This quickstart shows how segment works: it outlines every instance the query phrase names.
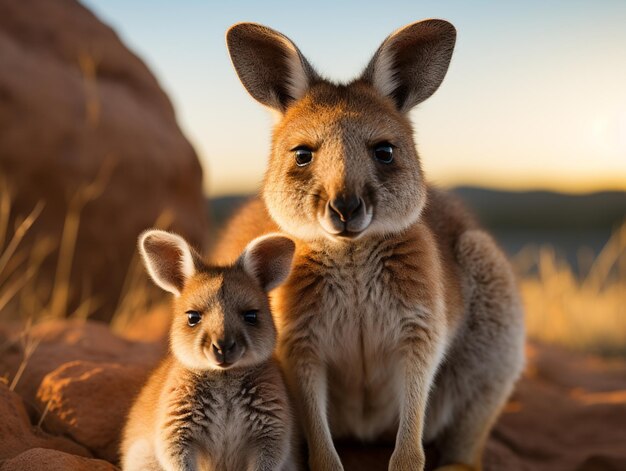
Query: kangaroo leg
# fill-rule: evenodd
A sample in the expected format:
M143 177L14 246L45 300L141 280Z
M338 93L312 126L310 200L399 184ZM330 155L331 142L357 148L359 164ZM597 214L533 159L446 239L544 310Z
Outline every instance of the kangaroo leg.
M296 402L308 446L309 460L309 466L312 471L342 471L343 467L334 446L327 417L327 399L326 370L317 358L314 351L306 340L296 344L290 344L286 349L288 353L284 356L286 365L288 363L286 378Z
M510 394L523 368L523 354L524 338L523 315L513 274L508 262L489 235L481 231L473 230L467 232L460 237L457 247L457 257L470 282L470 297L465 319L452 342L446 361L439 371L429 405L429 418L436 430L430 430L441 453L441 470L480 470L483 449L492 426Z
M404 320L403 324L407 333L403 343L406 343L404 362L404 396L402 401L398 431L396 439L396 445L389 464L389 471L423 470L425 459L422 439L427 397L433 381L436 368L442 356L442 349L438 347L440 342L441 332L435 328L426 328L416 319Z
M452 422L443 432L437 440L438 447L441 453L441 463L445 465L436 471L455 471L459 470L476 471L481 470L481 461L484 447L491 429L511 391L511 387L495 387L488 390L480 391L466 397L466 401L456 403L457 409L453 417Z

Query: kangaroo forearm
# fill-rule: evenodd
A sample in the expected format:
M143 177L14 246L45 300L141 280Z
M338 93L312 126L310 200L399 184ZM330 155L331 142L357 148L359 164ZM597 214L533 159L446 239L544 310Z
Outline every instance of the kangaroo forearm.
M318 358L311 355L290 356L298 359L288 362L288 367L290 381L301 417L304 431L307 440L309 451L309 463L312 470L323 469L342 469L339 458L334 448L330 429L327 418L327 381L325 368Z
M392 471L423 469L425 461L422 440L426 408L429 392L433 383L436 371L443 354L443 328L421 322L410 322L403 340L403 367L405 378L399 425L396 441L396 447L390 465Z

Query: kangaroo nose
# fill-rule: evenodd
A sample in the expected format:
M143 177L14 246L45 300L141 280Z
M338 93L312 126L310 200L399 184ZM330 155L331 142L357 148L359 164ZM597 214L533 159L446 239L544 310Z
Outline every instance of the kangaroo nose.
M237 344L234 339L220 339L213 344L213 354L218 363L228 363L232 361L234 355L237 348Z
M352 195L354 196L340 196L335 198L329 202L330 209L337 214L342 222L348 222L357 209L362 205L362 201L359 197Z
M212 346L216 357L223 360L226 356L234 350L236 346L235 340L231 338L227 338L225 339L220 339L215 342Z

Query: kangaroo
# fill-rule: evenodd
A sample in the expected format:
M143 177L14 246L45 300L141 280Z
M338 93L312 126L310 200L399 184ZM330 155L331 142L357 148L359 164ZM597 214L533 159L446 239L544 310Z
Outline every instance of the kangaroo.
M222 267L206 265L180 236L159 230L149 230L140 237L140 250L148 272L156 284L174 295L172 323L170 334L170 352L150 377L131 409L124 433L122 448L122 466L124 470L186 470L205 469L223 471L293 470L292 441L293 420L286 388L278 365L271 357L275 345L276 333L266 293L278 285L288 276L295 246L291 239L278 235L268 235L250 242L236 262Z
M423 442L437 447L439 470L481 470L481 454L490 430L522 370L524 337L523 314L511 267L497 245L452 196L428 184L417 153L408 111L436 92L448 68L456 38L455 28L444 20L426 20L403 27L385 39L361 75L349 84L336 84L322 78L289 38L267 27L249 23L235 24L225 36L233 64L240 80L251 96L276 114L269 162L260 196L250 202L234 217L214 252L215 259L231 260L251 238L280 229L295 239L296 249L291 275L271 298L278 326L278 355L302 422L311 470L343 470L333 439L347 438L368 441L394 440L395 446L388 468L392 471L424 469Z

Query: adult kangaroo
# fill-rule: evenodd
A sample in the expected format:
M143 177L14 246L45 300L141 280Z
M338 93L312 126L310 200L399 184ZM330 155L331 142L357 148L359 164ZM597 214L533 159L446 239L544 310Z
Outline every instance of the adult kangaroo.
M426 20L407 25L385 39L360 77L347 84L336 84L321 78L289 38L267 27L249 23L235 24L226 35L232 61L243 85L254 98L277 114L268 166L260 197L250 202L233 219L215 250L217 260L232 261L252 238L281 229L295 239L297 246L291 276L272 296L279 336L278 354L294 399L308 447L311 470L343 470L332 439L351 438L368 441L396 438L389 470L422 470L425 464L422 442L433 442L439 450L441 470L480 470L483 447L492 426L522 369L524 333L522 311L511 266L494 242L451 196L428 185L421 168L408 111L436 92L448 68L456 38L454 26L443 20Z

